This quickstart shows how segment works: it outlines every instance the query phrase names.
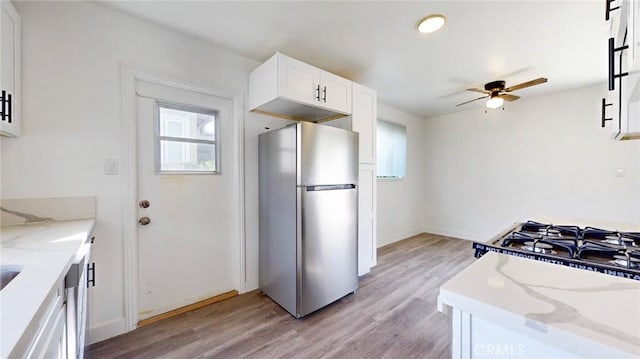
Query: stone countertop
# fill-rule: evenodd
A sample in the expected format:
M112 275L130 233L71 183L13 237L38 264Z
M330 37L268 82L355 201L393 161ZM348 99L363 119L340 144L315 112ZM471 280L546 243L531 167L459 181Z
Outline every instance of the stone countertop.
M506 328L584 357L640 357L640 281L636 281L497 253L489 252L451 279L441 287L438 299L438 309L442 312L455 308Z
M38 318L46 312L48 301L56 284L63 280L75 257L91 234L95 221L91 219L72 220L5 226L0 227L0 264L5 265L22 267L21 272L4 288L0 292L0 357L5 358L27 351L42 318Z

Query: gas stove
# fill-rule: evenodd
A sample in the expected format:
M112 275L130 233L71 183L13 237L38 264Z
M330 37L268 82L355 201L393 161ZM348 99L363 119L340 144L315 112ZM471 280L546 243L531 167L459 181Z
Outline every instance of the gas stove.
M547 262L573 267L636 280L640 280L640 233L634 232L625 232L589 227L581 227L574 225L557 225L532 221L516 224L485 243L474 242L475 257L479 259L485 252L492 251Z

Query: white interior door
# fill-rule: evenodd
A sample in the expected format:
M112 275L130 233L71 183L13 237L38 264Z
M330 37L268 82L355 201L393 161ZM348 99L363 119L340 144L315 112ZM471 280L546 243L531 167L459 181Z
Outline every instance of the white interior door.
M232 100L194 91L165 86L136 80L137 108L138 201L148 201L148 207L138 205L138 266L139 270L138 303L139 321L234 289L234 225L236 221L238 201L233 195L237 192L235 176L238 164L234 162L235 152L233 128Z

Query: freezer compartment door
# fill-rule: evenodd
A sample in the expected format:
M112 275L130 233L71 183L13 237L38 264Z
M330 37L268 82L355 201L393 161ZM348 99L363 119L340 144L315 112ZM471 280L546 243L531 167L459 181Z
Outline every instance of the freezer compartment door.
M298 153L300 164L299 185L321 185L358 183L358 133L337 128L303 122L299 124L300 130Z
M304 316L352 292L357 289L357 188L346 189L315 187L303 187L301 196L302 208L301 216L302 226L300 241L299 295L298 314Z

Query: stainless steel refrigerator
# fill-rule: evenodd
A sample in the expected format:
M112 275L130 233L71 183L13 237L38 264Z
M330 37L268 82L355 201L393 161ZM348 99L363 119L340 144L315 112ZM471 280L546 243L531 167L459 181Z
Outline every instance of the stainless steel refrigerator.
M332 127L302 122L259 135L259 216L260 220L259 257L260 288L264 293L293 315L299 318L327 305L348 294L356 291L358 285L357 270L358 133Z

